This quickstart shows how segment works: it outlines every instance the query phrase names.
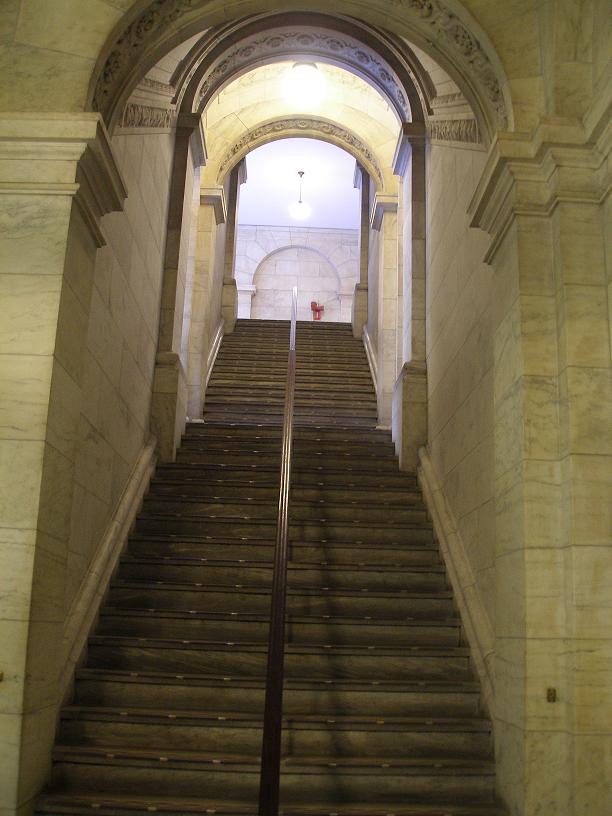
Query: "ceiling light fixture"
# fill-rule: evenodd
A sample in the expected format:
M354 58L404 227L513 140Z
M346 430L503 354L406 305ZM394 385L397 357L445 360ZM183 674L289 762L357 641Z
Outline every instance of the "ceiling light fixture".
M300 62L294 64L286 76L285 85L285 94L288 102L301 108L316 108L326 95L326 83L315 63Z
M302 182L304 174L305 174L303 170L298 170L299 182L299 197L297 202L292 202L289 207L289 214L296 220L302 221L307 219L311 213L311 209L310 205L302 200Z

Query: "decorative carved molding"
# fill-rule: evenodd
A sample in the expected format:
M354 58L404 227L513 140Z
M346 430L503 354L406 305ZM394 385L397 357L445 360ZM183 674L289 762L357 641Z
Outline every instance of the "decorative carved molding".
M140 86L144 88L170 97L174 96L175 89L172 85L158 81L148 77L144 77L140 82Z
M451 120L430 120L427 124L427 132L430 139L478 144L482 143L482 139L476 119L453 119Z
M253 63L259 64L268 57L277 58L285 54L293 58L297 55L324 56L336 61L340 60L360 74L364 75L390 99L402 121L409 121L411 117L410 107L401 84L391 67L377 55L375 51L349 36L314 28L302 28L298 30L274 30L264 35L256 35L243 39L231 50L225 52L216 65L208 71L199 90L199 107L203 108L206 103L231 75Z
M434 39L449 45L451 50L462 62L468 66L482 88L499 117L501 128L506 127L508 118L504 99L500 84L492 64L477 38L470 32L456 14L449 9L441 0L399 0L401 7L410 11L424 21Z
M130 73L142 59L144 52L160 41L163 33L172 27L176 32L189 22L195 22L199 12L210 0L153 0L116 40L98 78L92 101L93 108L108 117L115 101ZM406 14L407 20L429 40L437 42L451 57L455 57L481 87L498 116L500 128L506 128L508 118L501 86L492 62L478 40L441 0L395 0ZM328 36L328 47L340 55L345 47L352 49L353 45L333 35ZM370 56L361 47L352 54L357 61L366 59ZM276 41L272 33L267 39L268 48L274 49ZM381 81L390 81L383 75Z
M222 161L219 168L219 177L222 178L230 166L236 163L236 158L245 155L258 142L267 140L269 136L277 136L286 135L290 132L300 131L314 133L338 141L362 163L372 169L378 186L383 186L383 175L377 160L365 143L349 131L342 127L327 120L304 117L280 119L265 123L247 132L230 149Z
M125 128L168 128L173 124L174 110L166 108L160 108L152 106L134 103L128 103L124 110L121 122L121 126Z
M431 104L433 108L440 108L456 106L463 104L467 104L467 100L462 92L455 92L434 97Z

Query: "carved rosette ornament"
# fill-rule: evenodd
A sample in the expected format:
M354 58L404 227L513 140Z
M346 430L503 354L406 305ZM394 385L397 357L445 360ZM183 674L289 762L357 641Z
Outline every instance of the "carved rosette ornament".
M200 109L218 91L228 76L254 63L259 64L268 57L277 58L285 53L294 57L300 54L337 60L369 79L372 84L382 90L394 106L401 121L411 121L411 111L400 81L389 66L372 50L352 38L314 29L297 31L281 29L265 36L256 35L244 40L233 49L226 52L221 60L207 74L199 89Z
M92 101L92 108L108 116L131 72L143 58L144 54L162 40L163 35L171 28L176 32L183 26L197 21L199 12L210 0L154 0L125 30L115 42L99 76ZM436 42L472 76L496 112L501 129L507 126L507 113L500 83L493 64L480 43L455 13L440 0L394 0L393 6L402 8L407 19L427 40ZM372 61L372 55L363 46L333 34L319 35L325 42L325 48L345 61L348 53L364 73L369 68L379 75L376 84L387 83L393 98L397 100L396 79L383 63ZM286 36L303 49L314 48L314 44L300 44L299 37L310 37L310 33L291 32L287 34L270 34L260 46L271 54L282 47ZM236 47L236 56L243 61L252 58L251 48L256 46L244 43ZM231 71L231 60L223 59L214 69L218 77Z
M399 4L426 22L434 39L448 44L450 48L463 62L468 64L479 85L483 88L498 116L502 128L507 127L508 117L502 90L493 65L476 37L466 28L457 15L447 8L441 0L399 0Z
M382 186L383 178L378 161L363 141L347 130L333 123L326 120L304 117L275 120L261 125L248 132L237 141L224 156L219 168L219 177L223 177L226 173L241 157L247 153L259 142L269 140L268 137L284 135L300 131L319 134L333 141L339 142L361 161L364 165L368 166L373 170L375 179L378 185Z

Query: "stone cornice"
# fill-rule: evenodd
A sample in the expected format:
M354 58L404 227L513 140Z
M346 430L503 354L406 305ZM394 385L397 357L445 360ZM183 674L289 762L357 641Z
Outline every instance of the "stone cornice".
M402 127L395 150L392 162L393 174L403 176L406 169L409 158L410 158L412 145L419 143L424 143L426 135L426 130L422 123L405 123Z
M40 115L6 114L0 117L0 160L9 158L14 160L5 162L4 180L0 183L0 193L17 193L27 195L73 195L98 246L102 246L105 242L99 223L102 215L122 209L128 192L113 154L108 135L99 114L77 115Z
M312 135L339 145L355 156L358 162L362 164L373 178L378 187L383 188L383 175L377 159L362 140L346 129L328 120L305 116L273 120L263 123L244 134L226 153L219 166L218 178L220 182L229 169L254 148L272 140L291 135Z
M491 262L515 216L548 217L560 202L569 202L597 205L610 193L612 181L606 159L610 149L611 123L601 132L597 143L585 141L585 133L577 123L544 123L530 138L522 134L500 134L490 151L486 166L468 209L472 227L478 227L488 232L493 240L484 261Z

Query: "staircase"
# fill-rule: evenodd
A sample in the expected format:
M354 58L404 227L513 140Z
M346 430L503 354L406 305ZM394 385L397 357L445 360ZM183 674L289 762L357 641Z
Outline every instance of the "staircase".
M495 800L490 724L481 712L481 699L450 590L414 474L399 473L389 433L376 429L376 400L363 348L346 324L298 323L296 405L290 534L289 585L281 797L284 816L502 816ZM256 813L271 578L278 494L281 430L289 325L281 321L238 321L235 331L224 339L207 391L204 422L189 425L175 464L159 466L89 645L87 664L77 672L74 702L63 710L55 750L52 788L39 801L37 814L93 814L110 816L211 814L245 816Z

